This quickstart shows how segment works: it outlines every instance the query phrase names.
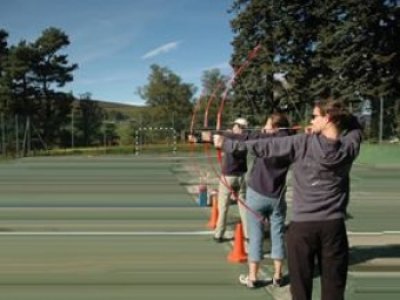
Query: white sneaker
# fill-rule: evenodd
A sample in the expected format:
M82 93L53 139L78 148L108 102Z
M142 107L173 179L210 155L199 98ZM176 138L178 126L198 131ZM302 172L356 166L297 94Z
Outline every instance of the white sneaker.
M248 275L242 274L239 276L239 280L240 284L245 285L246 287L251 289L256 288L256 285L257 281L254 281L250 280Z

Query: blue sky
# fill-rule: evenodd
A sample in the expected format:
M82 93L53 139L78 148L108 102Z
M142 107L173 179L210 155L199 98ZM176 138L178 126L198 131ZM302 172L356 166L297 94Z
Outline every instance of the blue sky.
M184 83L192 83L200 89L200 80L204 71L213 68L220 68L223 73L230 74L231 70L228 64L232 50L230 43L234 37L229 23L233 16L227 12L234 0L59 0L0 0L0 27L9 33L8 44L15 44L21 40L33 41L39 37L42 31L50 26L60 28L69 36L71 44L60 52L68 54L70 63L78 63L79 69L74 72L74 81L65 87L65 91L72 91L75 96L87 92L92 93L92 99L140 105L145 103L137 93L137 88L146 84L151 64L158 64L169 68L183 79Z

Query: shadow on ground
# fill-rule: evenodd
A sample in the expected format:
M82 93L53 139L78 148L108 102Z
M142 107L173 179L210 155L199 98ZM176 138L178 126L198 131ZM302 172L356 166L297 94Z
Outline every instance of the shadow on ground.
M381 245L355 246L350 248L349 266L356 267L361 265L370 262L375 259L383 259L387 258L394 259L399 259L398 263L392 262L388 263L384 265L380 264L371 264L370 268L384 268L388 271L400 271L400 244L391 244L389 245Z

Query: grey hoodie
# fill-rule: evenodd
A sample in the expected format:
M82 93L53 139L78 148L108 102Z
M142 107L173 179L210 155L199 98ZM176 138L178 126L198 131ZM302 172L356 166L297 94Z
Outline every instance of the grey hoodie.
M361 130L355 129L342 136L338 141L331 141L322 135L312 134L302 134L285 137L266 138L261 140L239 141L225 139L223 146L224 151L231 152L248 150L258 157L280 157L289 159L292 163L293 169L293 221L317 221L344 218L349 197L349 175L352 164L359 153L362 136Z

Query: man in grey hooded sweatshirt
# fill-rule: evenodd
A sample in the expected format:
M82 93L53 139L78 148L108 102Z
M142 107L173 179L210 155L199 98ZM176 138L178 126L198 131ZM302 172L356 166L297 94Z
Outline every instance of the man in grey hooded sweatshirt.
M225 139L218 135L214 136L214 143L216 147L221 147L228 152L249 150L259 157L286 157L292 161L293 175L293 214L287 235L288 261L291 289L293 300L309 300L312 296L312 285L315 257L317 259L321 277L321 292L323 300L339 300L344 299L348 265L348 243L346 229L344 220L349 197L350 180L349 175L353 163L359 153L362 136L361 128L355 117L348 113L342 102L330 99L315 103L311 125L312 133L278 138L268 138L259 140L241 141Z

